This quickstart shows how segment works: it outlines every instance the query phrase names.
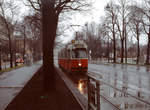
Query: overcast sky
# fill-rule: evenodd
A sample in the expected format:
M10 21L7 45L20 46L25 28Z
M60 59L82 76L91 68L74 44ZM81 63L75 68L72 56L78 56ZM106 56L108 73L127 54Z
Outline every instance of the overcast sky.
M93 5L94 10L93 8L90 13L86 14L77 13L73 15L71 15L71 17L72 19L66 22L65 20L64 23L64 24L71 25L82 25L80 26L73 27L73 29L71 28L66 31L65 37L63 36L60 38L63 39L64 44L65 43L69 41L73 38L73 31L81 30L86 22L91 22L93 21L99 23L100 21L100 19L103 15L104 17L104 8L106 5L110 0L93 0L96 2ZM20 15L24 15L24 14L28 13L29 9L28 11L28 8L23 5L23 3L21 3L20 6L21 7L20 11ZM144 37L145 38L141 38L141 39L142 42L140 42L145 44L146 42L146 38ZM21 2L23 1L27 1L25 0L15 0ZM139 1L141 0L137 0Z
M73 38L74 34L73 31L77 31L83 29L85 23L88 22L94 22L98 23L100 22L100 18L103 16L105 16L104 8L110 0L95 0L95 3L93 5L94 8L90 14L82 14L78 13L72 16L72 20L68 23L76 25L82 25L80 26L76 26L72 28L74 29L67 30L67 34L65 38L65 40L63 36L62 38L64 43L68 42L69 41ZM145 37L145 35L141 37L140 38L140 44L146 44L147 42L147 37ZM142 0L131 0L131 4L133 2L134 4L134 1L137 1L139 3L143 2ZM136 40L136 38L132 37L132 41L135 42ZM130 38L129 40L131 40Z
M87 22L92 22L90 21L99 22L100 20L100 16L103 16L104 14L104 6L111 0L93 0L96 2L93 4L93 8L95 8L91 10L90 15L89 13L87 14L83 14L77 13L71 16L72 19L68 22L72 25L82 25L79 27L72 27L74 28L74 31L76 31L82 28L83 25ZM29 9L23 5L25 4L22 3L22 1L27 1L25 0L16 0L17 4L19 2L21 3L19 3L21 8L20 9L20 15L23 15L28 13ZM65 40L63 37L64 41L64 42L68 42L68 39L69 41L72 37L73 35L73 30L71 29L70 29L66 31L67 33L65 35ZM67 22L65 21L64 21L65 23Z
M111 0L94 0L95 2L93 5L94 8L90 14L87 14L86 17L84 13L84 15L79 14L81 13L74 15L74 19L72 19L72 22L75 24L81 24L79 25L83 24L88 21L94 21L98 22L100 18L100 16L104 15L104 6ZM28 8L24 6L25 5L21 2L26 0L18 0L16 1L22 3L20 5L21 9L20 10L20 14L23 15L28 12Z
M86 13L80 14L82 13L77 13L73 15L72 15L71 19L72 18L69 22L67 22L68 24L75 25L81 25L79 26L75 26L66 31L65 40L62 36L62 39L64 39L64 42L67 42L72 39L73 33L74 35L73 31L81 30L86 22L91 22L93 21L98 23L99 21L100 23L100 17L103 16L104 16L104 6L111 0L95 0L95 3L93 4L93 8L89 13L85 14ZM63 22L66 23L66 21Z
M111 0L95 0L95 3L93 5L94 10L93 8L91 13L90 11L90 14L88 14L85 16L86 15L81 15L81 18L78 13L78 16L77 14L76 21L79 22L81 24L83 24L88 21L92 21L99 22L100 18L100 16L103 16L104 14L104 6Z

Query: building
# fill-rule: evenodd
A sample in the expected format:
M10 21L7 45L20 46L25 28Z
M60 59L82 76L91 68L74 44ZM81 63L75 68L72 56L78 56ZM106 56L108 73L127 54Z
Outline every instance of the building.
M19 56L23 58L23 54L26 55L27 54L32 54L32 49L30 45L31 45L31 41L28 39L23 39L25 38L19 35L15 35L14 39L15 37L15 42L14 40L15 44L16 54L21 55ZM24 45L25 47L25 54L24 51ZM24 44L25 41L25 46ZM31 56L32 55L30 55L30 56Z
M10 57L9 52L9 41L7 33L8 33L6 27L4 19L0 14L0 45L1 43L0 47L1 53L1 57L2 59L0 60L4 61L8 60L7 61L9 60L9 55ZM11 35L12 38L13 33L10 33Z
M8 41L7 32L4 21L4 19L1 15L0 17L0 41L3 45L3 42L7 42Z

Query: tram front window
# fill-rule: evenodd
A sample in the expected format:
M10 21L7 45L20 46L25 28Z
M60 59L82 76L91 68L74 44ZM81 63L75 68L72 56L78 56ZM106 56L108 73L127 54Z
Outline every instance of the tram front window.
M87 56L86 51L84 50L74 50L72 56L74 58L86 58Z

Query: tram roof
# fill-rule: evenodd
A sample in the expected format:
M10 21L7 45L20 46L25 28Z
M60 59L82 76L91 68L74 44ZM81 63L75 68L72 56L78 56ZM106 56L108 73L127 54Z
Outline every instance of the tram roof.
M87 45L86 44L83 40L73 40L72 43L71 43L67 45L67 49L71 49L69 50L79 48L83 48L87 49Z

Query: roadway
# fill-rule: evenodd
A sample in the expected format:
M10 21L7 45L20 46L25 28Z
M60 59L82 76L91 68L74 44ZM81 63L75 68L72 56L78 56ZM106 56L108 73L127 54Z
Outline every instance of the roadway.
M132 95L149 103L150 97L150 67L143 66L116 64L100 63L100 62L95 64L93 63L89 63L88 66L88 73L92 74L95 79L97 79L107 83L111 85L116 88L120 88L119 89ZM108 98L111 102L116 105L123 109L125 108L125 103L128 103L128 110L149 110L150 106L134 99L131 97L126 97L125 94L120 93L113 89L102 85L101 90L102 94ZM87 95L86 90L87 89L82 88L82 84L83 85L85 84L82 82L83 84L80 83L82 79L83 78L79 79L79 83L76 84L77 87L81 93L82 95L83 93ZM55 61L56 66L57 65L57 61Z
M100 63L94 64L89 63L88 66L88 72L94 76L95 78L96 79L106 83L112 86L112 87L106 85L102 83L101 88L101 95L105 96L107 99L115 105L122 109L133 110L148 110L150 109L150 105L146 103L150 103L150 67L148 66L140 66L132 65L114 64L102 63L98 62ZM137 97L135 98L131 97L131 96L124 93L122 93L114 89L115 88L117 88L123 91L124 92L131 94L131 95ZM97 77L100 76L102 77Z
M126 91L131 93L135 95L139 92L143 97L144 98L148 98L147 101L150 97L150 67L142 66L129 65L113 64L109 64L105 63L107 64L89 64L88 68L88 72L91 72L96 74L97 75L101 75L103 80L108 83L114 86L115 87L120 88L124 88L128 89Z
M135 95L137 95L138 92L140 92L140 93L143 97L146 96L145 98L150 98L150 66L141 66L131 65L119 64L115 64L101 63L95 64L89 63L88 66L88 72L94 75L100 79L102 76L102 80L112 85L113 86L121 89L122 88L126 88L127 90L127 92L129 92ZM56 67L58 65L57 62L57 60L55 60Z

